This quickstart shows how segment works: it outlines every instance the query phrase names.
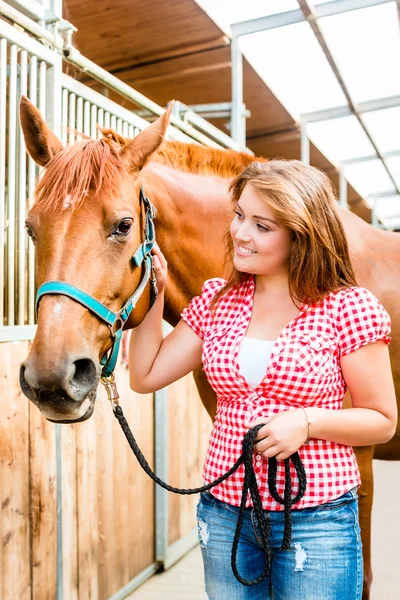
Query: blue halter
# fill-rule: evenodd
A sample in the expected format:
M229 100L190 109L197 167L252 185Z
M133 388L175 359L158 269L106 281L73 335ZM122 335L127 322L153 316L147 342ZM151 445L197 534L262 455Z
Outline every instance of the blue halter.
M104 355L100 362L102 368L101 379L113 381L113 375L119 351L123 328L131 313L149 281L151 282L151 306L157 297L157 290L155 274L152 263L151 252L155 242L155 230L154 226L155 210L153 205L141 186L140 193L140 202L145 206L145 237L144 242L140 244L132 259L136 267L140 267L144 263L145 271L142 279L137 289L120 310L114 313L108 307L85 292L66 282L60 281L49 281L41 285L36 296L36 312L40 301L43 296L48 294L65 295L83 305L108 325L113 339L113 345L109 352Z

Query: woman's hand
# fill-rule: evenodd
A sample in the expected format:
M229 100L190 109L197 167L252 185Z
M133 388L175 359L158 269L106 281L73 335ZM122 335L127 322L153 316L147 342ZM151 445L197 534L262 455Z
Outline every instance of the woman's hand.
M157 287L159 292L162 293L164 290L166 285L168 270L167 262L159 247L155 241L152 251L152 259L157 281Z
M301 447L306 441L308 434L308 423L305 415L303 409L296 409L281 412L268 418L259 418L252 422L245 422L245 428L250 429L260 423L265 423L265 426L258 431L254 448L256 452L266 458L276 457L277 460L283 460L289 457Z

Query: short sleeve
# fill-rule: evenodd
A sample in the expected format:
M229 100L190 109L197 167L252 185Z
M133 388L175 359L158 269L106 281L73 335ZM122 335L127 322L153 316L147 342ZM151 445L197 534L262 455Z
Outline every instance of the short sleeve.
M209 324L211 315L210 310L210 303L215 295L223 286L227 282L223 279L215 278L206 281L203 285L201 295L194 297L183 311L181 317L201 339L204 339L204 331Z
M345 356L368 344L381 340L388 344L390 343L391 321L389 315L377 298L370 292L363 288L348 288L345 292L340 304L338 323L340 355Z

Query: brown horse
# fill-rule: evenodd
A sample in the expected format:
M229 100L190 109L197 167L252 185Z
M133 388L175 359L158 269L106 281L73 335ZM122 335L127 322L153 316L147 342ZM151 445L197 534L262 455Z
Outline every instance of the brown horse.
M59 280L71 283L104 303L113 310L118 310L138 285L142 270L134 268L131 259L143 236L143 216L139 201L139 191L141 184L157 208L156 226L158 242L169 263L169 278L166 292L165 319L173 326L179 321L181 311L201 289L205 279L224 275L224 237L231 219L231 206L228 191L229 180L255 159L249 155L174 142L162 142L170 118L168 112L132 140L124 140L112 132L106 132L103 140L84 139L65 149L47 127L39 113L27 99L21 99L21 121L28 151L37 163L46 167L35 192L35 203L27 218L28 233L36 240L38 286L49 280ZM100 372L99 360L111 345L110 333L107 327L83 306L65 296L49 295L41 299L38 314L38 328L29 354L21 369L21 386L23 391L39 408L47 419L58 422L74 422L86 419L92 414ZM400 295L398 284L400 277L400 236L371 227L350 212L339 209L346 231L359 282L376 294L392 316L393 340L390 349L396 388L400 399ZM396 437L385 446L362 448L357 451L363 482L360 492L360 507L365 567L364 600L368 599L371 581L370 548L370 522L372 498L372 457L400 460L400 430ZM200 370L194 375L202 400L211 417L215 414L216 398ZM143 319L149 307L149 290L145 291L127 325L132 328Z

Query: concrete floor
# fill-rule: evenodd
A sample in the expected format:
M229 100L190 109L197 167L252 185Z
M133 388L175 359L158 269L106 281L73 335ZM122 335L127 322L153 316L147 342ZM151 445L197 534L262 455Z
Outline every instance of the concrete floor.
M371 600L400 600L400 553L399 549L400 527L400 462L374 461L375 485L375 496L373 514L373 529L372 533L373 547L373 559L374 579ZM129 600L207 600L203 587L203 575L200 548L196 547L168 571L154 576L129 596Z

